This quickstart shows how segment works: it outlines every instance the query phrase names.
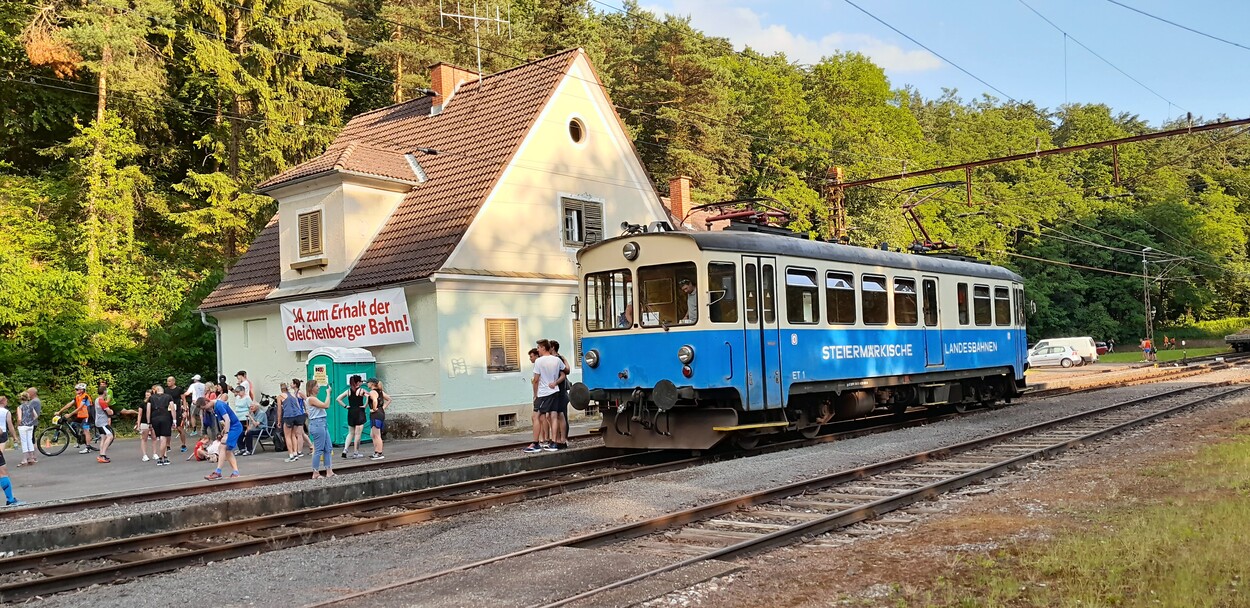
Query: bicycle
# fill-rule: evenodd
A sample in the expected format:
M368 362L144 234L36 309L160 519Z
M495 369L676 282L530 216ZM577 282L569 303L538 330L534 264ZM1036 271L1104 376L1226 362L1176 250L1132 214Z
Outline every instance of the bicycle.
M68 448L70 439L75 439L79 445L83 444L83 435L78 423L63 416L57 415L52 418L52 426L42 429L38 434L36 441L36 447L41 454L51 457L61 454ZM98 443L99 436L93 437L93 443ZM88 446L88 449L99 451L93 446Z

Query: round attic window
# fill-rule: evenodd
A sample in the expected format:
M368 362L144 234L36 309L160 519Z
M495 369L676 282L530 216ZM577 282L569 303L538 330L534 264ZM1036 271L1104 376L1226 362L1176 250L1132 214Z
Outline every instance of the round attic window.
M574 143L581 143L585 136L585 128L583 123L577 118L574 118L569 121L569 133L571 138Z

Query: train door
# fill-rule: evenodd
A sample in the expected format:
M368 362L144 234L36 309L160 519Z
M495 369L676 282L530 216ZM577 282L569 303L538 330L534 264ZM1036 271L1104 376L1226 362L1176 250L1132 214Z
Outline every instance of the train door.
M941 319L939 312L938 281L937 277L923 277L922 284L922 303L926 366L944 366L944 361Z
M743 256L744 313L744 347L746 364L747 400L743 408L750 410L781 407L783 401L780 362L780 337L777 310L775 258L752 256Z

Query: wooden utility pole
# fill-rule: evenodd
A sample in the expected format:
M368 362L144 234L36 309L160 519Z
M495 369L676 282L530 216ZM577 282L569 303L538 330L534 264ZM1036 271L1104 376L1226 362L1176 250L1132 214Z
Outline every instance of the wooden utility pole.
M842 242L846 240L848 231L846 210L844 202L843 169L839 166L833 166L828 170L825 182L827 200L829 207L829 238L837 242Z

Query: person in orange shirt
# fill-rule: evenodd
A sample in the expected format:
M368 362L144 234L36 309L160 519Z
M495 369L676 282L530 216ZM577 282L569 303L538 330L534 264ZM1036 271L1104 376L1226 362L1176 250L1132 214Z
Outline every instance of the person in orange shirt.
M81 429L81 433L77 434L79 453L84 455L95 449L91 445L92 441L91 432L91 421L92 400L86 392L86 384L80 383L75 386L75 396L56 413L60 415L70 408L74 408L74 424Z

